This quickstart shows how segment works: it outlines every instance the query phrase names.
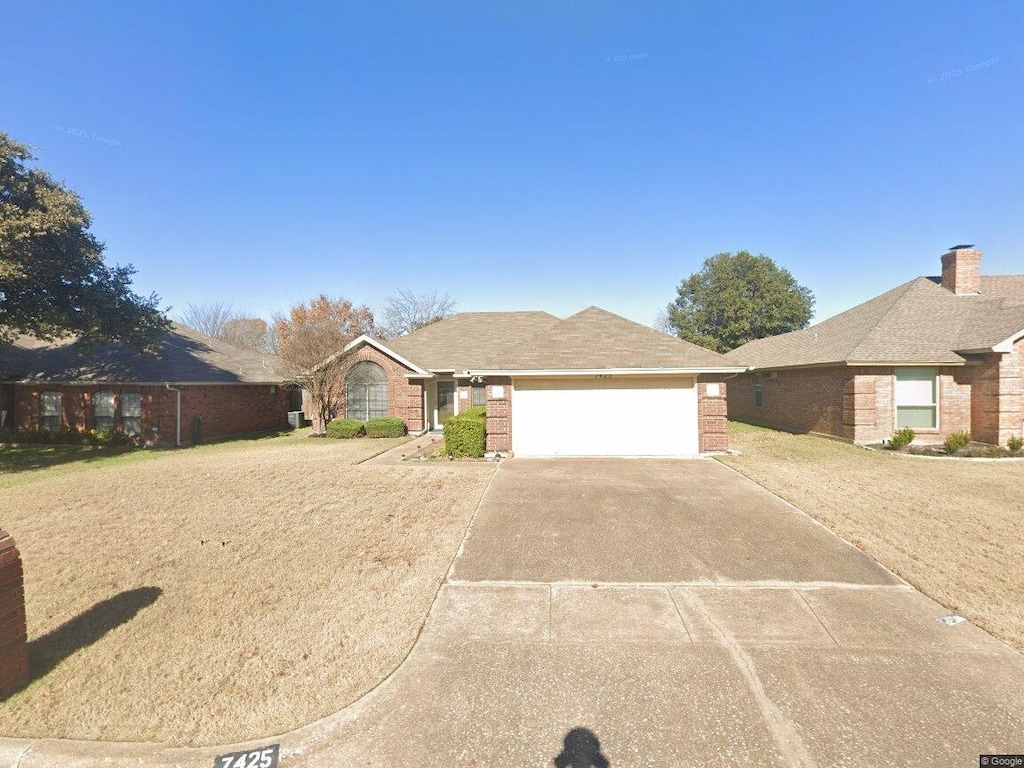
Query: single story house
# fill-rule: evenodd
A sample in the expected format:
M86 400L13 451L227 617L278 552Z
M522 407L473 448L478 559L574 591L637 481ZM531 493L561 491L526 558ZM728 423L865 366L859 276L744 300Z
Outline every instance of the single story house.
M165 447L189 445L218 437L288 427L288 412L298 409L299 390L286 386L275 358L241 349L175 324L156 354L136 354L123 344L97 345L90 356L78 354L72 338L48 343L25 335L10 346L0 346L0 420L3 428L29 431L62 430L120 429L136 437L140 444Z
M919 277L858 306L806 329L750 342L724 355L729 362L751 368L732 383L728 406L731 419L798 432L822 433L862 444L880 443L900 428L911 427L924 442L940 441L953 432L968 432L977 441L1000 444L1024 431L1024 276L981 276L981 250L959 245L942 256L942 277Z
M487 450L523 456L685 456L727 449L726 379L744 369L725 361L722 356L593 306L564 320L544 312L497 312L461 313L386 343L363 334L345 347L336 416L364 420L384 416L400 416L412 432L439 428L447 418L479 405L487 408Z

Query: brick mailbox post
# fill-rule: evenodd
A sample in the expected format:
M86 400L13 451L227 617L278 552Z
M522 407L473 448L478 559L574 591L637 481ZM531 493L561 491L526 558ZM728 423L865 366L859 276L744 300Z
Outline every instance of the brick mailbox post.
M27 634L22 562L14 541L7 532L0 531L0 699L4 699L24 686L29 680L29 668L27 648Z

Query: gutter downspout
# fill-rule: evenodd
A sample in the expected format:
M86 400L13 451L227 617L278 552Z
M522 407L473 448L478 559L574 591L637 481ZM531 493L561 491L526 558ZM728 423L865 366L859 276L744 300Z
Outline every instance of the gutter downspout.
M168 383L164 383L167 390L176 393L176 432L175 447L181 447L181 390L173 387Z

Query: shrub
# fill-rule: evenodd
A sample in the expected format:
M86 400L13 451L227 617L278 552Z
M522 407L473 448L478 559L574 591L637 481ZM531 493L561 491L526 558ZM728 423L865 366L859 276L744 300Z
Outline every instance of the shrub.
M963 432L956 432L948 436L944 441L944 449L948 455L953 455L971 443L971 436Z
M365 425L365 433L367 437L374 438L391 438L400 437L406 435L408 430L405 423L402 419L395 417L386 417L368 420Z
M1011 436L1007 441L1007 449L1012 453L1018 453L1024 446L1024 439L1020 436Z
M18 444L69 445L79 445L88 444L83 433L73 429L26 431L6 429L0 432L0 442Z
M464 417L486 419L486 407L482 406L471 408L464 412L459 414L459 415Z
M79 442L84 445L95 447L107 446L116 447L133 445L135 441L131 436L119 429L105 430L97 430L93 429L84 433L79 436Z
M915 438L916 434L912 428L903 428L894 433L887 446L890 450L899 450L911 444Z
M484 456L486 444L486 420L478 415L471 412L481 409L473 409L464 413L445 420L444 427L445 452L451 457L457 458L468 456L478 458Z
M360 437L365 434L364 424L359 421L348 419L334 419L328 423L326 430L327 437L339 439Z

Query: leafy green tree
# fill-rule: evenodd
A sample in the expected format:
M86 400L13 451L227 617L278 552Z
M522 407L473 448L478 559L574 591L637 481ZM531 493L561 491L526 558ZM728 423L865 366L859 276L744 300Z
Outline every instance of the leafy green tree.
M705 260L701 270L680 283L675 301L667 306L668 325L678 337L719 352L726 352L752 340L806 328L812 315L814 297L809 289L798 284L789 271L780 267L771 259L763 254L755 256L746 251L735 253L720 253Z
M136 272L130 265L109 267L102 262L104 245L90 232L91 218L78 195L46 173L27 164L36 159L27 148L0 131L0 343L9 343L21 332L47 340L74 335L80 348L88 349L95 343L123 341L139 351L155 350L170 325L158 308L158 296L140 297L131 291L131 276Z

